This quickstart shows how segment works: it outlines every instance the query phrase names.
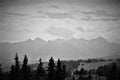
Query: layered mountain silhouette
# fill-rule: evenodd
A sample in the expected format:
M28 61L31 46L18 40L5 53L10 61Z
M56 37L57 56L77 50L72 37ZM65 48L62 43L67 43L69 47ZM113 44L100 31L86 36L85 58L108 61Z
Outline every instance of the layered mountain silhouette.
M45 41L39 38L33 39L35 40L27 39L29 40L13 43L0 43L0 63L7 65L13 63L14 57L15 57L15 53L19 53L17 54L21 57L25 56L23 55L26 54L27 54L29 59L29 63L31 63L38 60L41 57L44 61L48 61L48 59L52 56L56 59L58 58L66 60L68 60L73 59L71 60L77 59L94 58L109 56L114 55L119 55L120 51L120 44L113 43L109 42L103 38L99 37L99 38L89 40L83 39L74 39L74 38L69 40L57 39L53 41Z

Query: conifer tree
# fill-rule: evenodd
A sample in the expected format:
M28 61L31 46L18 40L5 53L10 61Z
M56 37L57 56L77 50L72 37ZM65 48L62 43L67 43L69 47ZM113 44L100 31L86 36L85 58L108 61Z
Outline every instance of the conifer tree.
M45 71L43 67L42 59L40 58L38 67L37 68L37 78L38 80L42 79L42 80L46 78Z
M63 79L62 77L63 80L67 77L66 65L64 63L62 66L63 77L62 75Z
M15 68L14 72L15 70L14 74L14 78L17 80L19 80L20 75L20 71L19 73L20 69L19 58L17 52L14 59L15 61L15 65L14 68Z
M0 63L0 80L2 80L2 68Z
M66 66L67 65L63 64L62 69L65 74L66 72Z
M84 68L81 68L80 73L79 71L79 75L82 75L80 76L84 75L85 71Z
M60 59L58 59L57 64L57 69L60 70L61 70L61 63Z
M55 75L56 79L57 80L62 80L63 73L61 67L61 63L60 59L58 59L56 69L57 67Z
M16 79L15 76L15 66L13 64L11 67L10 76L10 80L15 80Z
M116 80L116 76L117 68L116 63L113 63L110 73L109 77L110 75L110 80Z
M63 63L63 66L60 60L61 59L58 59L57 63L57 67L55 77L56 75L56 80L64 80L67 76L66 67Z
M16 55L14 59L15 61L15 67L16 73L19 73L20 67L18 54L16 52Z
M30 69L28 65L28 59L26 54L24 57L22 68L22 74L23 80L29 80L29 75Z
M18 54L16 53L14 60L15 60L15 65L12 65L11 68L10 79L13 80L13 79L16 80L20 80L19 76L20 78L20 67Z
M51 57L50 61L49 59L48 68L48 72L47 76L48 80L55 80L55 70L54 69L55 65L53 57Z

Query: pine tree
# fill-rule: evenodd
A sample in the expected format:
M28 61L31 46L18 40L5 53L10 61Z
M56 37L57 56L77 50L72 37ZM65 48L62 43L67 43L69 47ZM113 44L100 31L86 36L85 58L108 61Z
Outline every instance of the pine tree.
M56 80L63 80L67 77L66 68L66 67L63 63L63 66L60 60L61 59L58 59L57 63L57 67L55 77L56 75Z
M0 63L0 80L2 80L2 68Z
M17 52L16 55L14 59L15 61L15 65L14 68L15 68L14 72L15 70L14 74L14 78L17 80L19 80L20 75L20 71L19 73L20 69L19 58Z
M24 57L22 68L22 74L23 80L29 80L29 75L30 69L28 65L28 59L26 54Z
M20 67L18 54L16 53L14 60L15 60L15 65L12 65L11 68L10 79L13 80L13 79L16 80L20 80L19 76L20 78Z
M116 63L113 63L110 73L110 80L116 80L116 76L117 68Z
M65 74L66 72L66 66L67 65L63 64L62 69Z
M66 65L64 63L62 66L63 78L62 79L64 80L67 76Z
M82 75L80 76L84 75L85 71L84 68L81 68L80 73L79 71L79 75Z
M57 80L62 80L62 76L63 76L61 67L61 63L60 59L58 59L56 69L57 67L55 75L56 79Z
M49 59L48 68L48 72L47 76L48 80L55 80L55 70L54 69L55 65L53 57L51 57L50 61Z
M61 70L61 63L60 59L58 59L57 64L57 68L60 72Z
M18 54L16 52L15 60L14 58L15 62L15 65L16 73L19 73L20 67Z
M45 69L44 71L42 60L40 57L38 68L37 66L37 78L38 80L42 79L42 80L46 78Z
M16 80L15 75L15 66L13 64L11 67L10 76L10 80Z

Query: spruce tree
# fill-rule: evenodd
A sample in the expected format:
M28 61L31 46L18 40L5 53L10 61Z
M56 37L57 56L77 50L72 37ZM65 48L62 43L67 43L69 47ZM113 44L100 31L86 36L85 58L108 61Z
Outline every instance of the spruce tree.
M0 80L2 80L2 68L0 63Z
M15 67L14 65L15 70L13 71L15 71L14 76L15 79L18 80L19 80L20 75L20 71L19 73L20 69L19 58L17 52L16 55L14 59L15 61Z
M16 80L20 80L20 67L18 54L16 53L14 60L15 60L15 65L12 65L11 68L10 79L13 80L13 79Z
M57 67L55 75L56 79L57 80L62 80L63 73L61 67L61 63L60 59L58 59L56 69Z
M79 73L79 75L83 76L85 73L84 67L83 69L82 67Z
M37 68L37 80L43 79L42 80L46 78L45 73L45 71L43 67L42 59L40 58L38 67Z
M30 69L29 71L28 60L27 55L25 55L24 58L22 68L22 74L23 80L29 80L29 73Z
M16 73L19 73L20 67L18 54L16 52L16 55L14 59L15 61L15 67Z
M11 66L10 77L9 75L10 79L11 80L16 80L15 73L15 66L13 65Z
M48 68L48 72L47 76L48 80L55 80L55 70L54 69L55 65L53 57L51 57L50 61L49 59Z
M58 59L57 64L57 68L60 72L61 70L61 63L60 59Z
M62 66L62 70L63 74L62 79L64 80L67 76L68 75L66 69L66 65L64 63Z
M113 63L110 73L110 80L116 80L116 76L117 68L116 63Z
M64 80L67 76L66 67L63 63L63 66L60 60L61 59L58 59L57 63L57 67L55 77L56 75L56 80Z

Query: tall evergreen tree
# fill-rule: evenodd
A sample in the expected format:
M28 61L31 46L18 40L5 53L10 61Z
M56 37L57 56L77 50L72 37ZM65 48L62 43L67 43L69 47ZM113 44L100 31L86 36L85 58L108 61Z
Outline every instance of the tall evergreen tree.
M0 63L0 80L2 80L2 68Z
M15 79L18 80L20 79L20 67L18 54L16 53L14 60L15 60L15 67L14 65L15 70L13 71L15 71L14 76Z
M66 72L66 66L67 65L63 64L62 69L65 74Z
M42 59L40 58L38 67L37 68L37 80L41 80L39 79L45 80L46 76L45 71L43 67Z
M24 57L22 68L22 74L23 80L29 80L29 75L30 69L28 65L28 59L26 54Z
M19 73L20 67L18 54L16 52L16 55L14 59L15 61L15 67L16 73Z
M64 80L67 76L68 75L66 69L66 65L64 63L62 66L63 77L62 75L63 78L62 79Z
M15 80L16 79L15 76L15 66L13 65L11 66L10 77L9 75L10 79L11 80Z
M115 76L117 76L116 71L117 73L117 68L116 63L113 63L110 73L109 77L110 75L110 80L116 80L117 77Z
M80 73L79 71L79 76L78 80L84 80L84 74L85 72L84 68L81 68Z
M66 68L66 67L63 63L63 66L60 60L61 59L58 59L57 63L57 67L55 77L56 75L56 80L63 80L67 77Z
M79 73L79 75L83 76L85 73L84 67L83 69L82 67Z
M55 80L55 70L54 69L55 65L53 57L51 57L50 61L49 59L48 68L48 72L47 76L48 80Z
M61 68L61 63L60 59L58 59L57 64L57 68L60 72Z
M55 75L56 79L57 80L62 80L62 76L64 76L62 74L61 63L60 59L58 59L56 69L57 67Z
M15 65L12 65L11 68L10 79L13 80L13 79L16 80L20 80L20 67L18 54L16 53L14 60L15 60Z

